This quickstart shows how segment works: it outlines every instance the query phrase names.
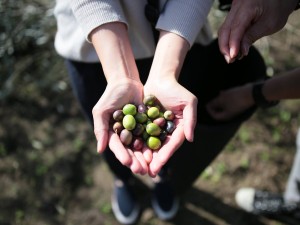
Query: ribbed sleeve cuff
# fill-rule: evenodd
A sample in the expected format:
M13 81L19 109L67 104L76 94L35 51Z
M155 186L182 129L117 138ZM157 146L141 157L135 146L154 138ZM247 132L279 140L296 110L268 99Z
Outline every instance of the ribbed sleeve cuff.
M158 21L156 25L156 29L165 30L179 35L184 38L189 42L190 46L192 46L196 38L204 24L206 23L208 15L213 3L213 0L197 0L193 1L189 0L173 0L167 2L167 5L164 10L161 14Z
M96 0L71 0L71 4L73 12L78 22L84 33L87 40L90 41L89 36L92 31L99 26L106 23L113 22L124 22L126 25L127 23L119 0L100 0L102 1Z

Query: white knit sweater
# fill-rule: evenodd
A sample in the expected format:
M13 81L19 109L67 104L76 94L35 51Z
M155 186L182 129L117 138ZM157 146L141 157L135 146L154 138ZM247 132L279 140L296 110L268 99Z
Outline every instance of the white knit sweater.
M83 62L99 62L99 60L93 46L89 41L89 35L93 29L103 24L116 21L125 23L127 26L133 51L136 59L139 59L153 56L155 48L151 26L144 14L144 10L147 0L57 0L54 13L57 20L57 31L55 39L55 49L61 56L70 59ZM161 13L158 21L156 25L156 29L161 29L175 33L186 39L191 45L195 42L205 44L210 43L212 36L207 20L207 16L212 6L213 0L160 0L160 5Z

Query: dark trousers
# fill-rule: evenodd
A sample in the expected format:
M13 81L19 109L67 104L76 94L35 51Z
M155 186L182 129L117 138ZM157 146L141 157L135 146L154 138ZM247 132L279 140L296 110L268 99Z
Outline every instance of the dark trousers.
M170 180L178 193L182 193L189 188L201 173L216 157L221 152L237 131L242 122L248 119L255 111L255 106L230 121L224 122L216 121L210 117L205 108L206 103L218 94L220 90L225 89L261 79L265 79L266 75L266 68L263 59L257 50L252 47L248 56L241 60L228 65L219 51L217 39L208 46L194 45L189 52L184 63L180 77L179 82L198 97L198 109L197 126L195 132L194 142L190 143L186 141L173 155L164 168L167 168ZM66 62L72 85L74 92L87 119L93 125L92 109L103 93L107 84L100 63L83 63L67 60ZM104 156L108 164L114 175L124 180L132 176L131 171L117 160L112 152L109 149L104 152ZM147 59L137 60L137 64L142 82L145 83L152 63L152 58Z

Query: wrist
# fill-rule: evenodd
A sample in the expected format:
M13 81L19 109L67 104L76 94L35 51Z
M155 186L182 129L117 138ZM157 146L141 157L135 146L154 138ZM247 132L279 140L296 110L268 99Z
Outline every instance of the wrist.
M272 101L268 100L264 94L263 90L265 82L263 81L255 83L252 86L252 95L254 102L258 107L263 108L269 108L274 106L278 104L279 102L278 100L274 100Z
M246 106L249 107L253 106L255 104L254 100L252 96L252 83L248 83L246 84L240 87L242 88L241 92L240 92L243 97L243 100Z

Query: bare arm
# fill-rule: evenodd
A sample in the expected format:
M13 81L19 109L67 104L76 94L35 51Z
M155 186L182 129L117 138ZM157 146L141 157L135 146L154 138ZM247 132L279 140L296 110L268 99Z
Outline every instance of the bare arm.
M250 83L245 85L222 91L215 99L208 103L207 108L208 111L213 118L220 120L228 120L241 113L255 104L252 95L252 84ZM286 72L276 76L266 81L263 87L262 92L264 96L268 101L272 101L290 99L296 99L300 98L300 68Z
M94 127L94 132L98 142L97 149L98 152L103 152L108 144L111 150L122 164L127 166L135 173L139 173L144 174L148 172L148 166L146 161L141 152L135 152L123 146L117 134L116 134L110 130L109 123L111 116L114 111L123 107L126 103L130 102L138 104L142 102L143 92L143 86L140 80L134 57L131 48L125 23L115 22L111 22L100 26L91 33L91 39L102 65L107 82L107 86L103 94L93 109Z

